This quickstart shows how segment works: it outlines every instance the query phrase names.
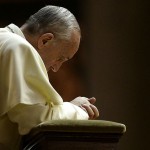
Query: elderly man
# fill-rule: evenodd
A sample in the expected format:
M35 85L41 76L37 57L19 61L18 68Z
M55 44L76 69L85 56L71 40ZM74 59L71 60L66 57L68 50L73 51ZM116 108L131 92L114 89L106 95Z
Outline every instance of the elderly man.
M63 7L51 6L46 6L34 14L26 21L24 25L20 28L13 24L11 24L4 28L0 28L0 143L3 149L9 149L16 150L18 149L21 136L27 134L34 127L44 121L62 119L93 119L99 116L99 113L94 104L96 100L93 98L78 97L69 102L64 102L60 96L51 85L48 78L47 71L51 69L56 73L64 62L70 59L74 56L78 49L80 41L80 28L73 14Z

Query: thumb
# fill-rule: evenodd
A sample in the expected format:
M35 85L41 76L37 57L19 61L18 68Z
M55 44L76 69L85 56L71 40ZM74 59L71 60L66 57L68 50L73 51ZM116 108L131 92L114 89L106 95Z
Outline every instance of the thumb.
M89 98L88 101L92 104L94 104L96 101L95 97L91 97L93 98Z

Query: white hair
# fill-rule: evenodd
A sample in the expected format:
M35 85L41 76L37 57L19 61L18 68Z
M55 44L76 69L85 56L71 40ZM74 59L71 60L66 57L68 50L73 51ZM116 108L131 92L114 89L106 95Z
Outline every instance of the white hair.
M32 34L36 34L50 32L54 34L54 36L60 39L66 39L66 40L70 38L72 30L75 30L79 32L79 34L81 34L79 25L74 15L67 9L63 7L54 6L50 5L49 5L42 8L34 14L32 16L28 17L30 18L26 21L27 27L28 32Z

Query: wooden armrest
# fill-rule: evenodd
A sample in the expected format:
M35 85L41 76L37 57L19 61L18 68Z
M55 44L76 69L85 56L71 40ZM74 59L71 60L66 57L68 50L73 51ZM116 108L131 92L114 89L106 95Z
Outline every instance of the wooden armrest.
M125 125L118 123L109 121L99 120L53 120L51 121L46 122L39 124L36 128L32 129L30 133L22 138L22 148L20 149L27 150L79 150L99 150L97 149L106 150L112 150L116 149L117 143L118 143L121 136L125 133L126 129Z

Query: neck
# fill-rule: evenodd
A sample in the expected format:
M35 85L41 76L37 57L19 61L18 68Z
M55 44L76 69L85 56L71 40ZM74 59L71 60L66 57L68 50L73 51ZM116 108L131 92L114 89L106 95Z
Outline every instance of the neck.
M27 41L37 50L37 40L38 40L37 36L31 35L26 29L26 25L22 25L24 26L20 26L22 27L20 28L24 35Z

